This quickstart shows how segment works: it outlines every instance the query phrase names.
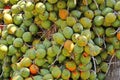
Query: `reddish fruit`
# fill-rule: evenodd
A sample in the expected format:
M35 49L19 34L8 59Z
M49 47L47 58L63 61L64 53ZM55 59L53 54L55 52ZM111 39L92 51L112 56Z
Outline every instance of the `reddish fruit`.
M38 73L39 69L39 67L37 65L33 64L28 68L30 69L30 73L34 75Z

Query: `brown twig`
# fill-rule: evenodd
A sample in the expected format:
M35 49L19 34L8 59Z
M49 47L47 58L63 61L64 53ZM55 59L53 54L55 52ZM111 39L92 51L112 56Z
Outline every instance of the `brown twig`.
M94 57L95 56L92 56L94 68L95 74L96 72L96 61Z
M96 0L93 0L98 10L99 10L98 4L97 4Z

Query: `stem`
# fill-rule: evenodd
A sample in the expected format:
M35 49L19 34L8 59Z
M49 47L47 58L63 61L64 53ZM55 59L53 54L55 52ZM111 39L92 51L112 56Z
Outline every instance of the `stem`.
M97 9L99 10L98 4L97 4L96 0L93 0L96 5Z
M0 79L3 75L3 70L1 74L0 75Z
M96 62L94 57L92 56L94 68L95 74L96 72Z

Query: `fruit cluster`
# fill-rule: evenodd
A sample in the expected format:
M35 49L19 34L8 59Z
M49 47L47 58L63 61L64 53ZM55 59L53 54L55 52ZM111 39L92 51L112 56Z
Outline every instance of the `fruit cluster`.
M112 57L110 62L115 55L120 60L120 27L119 29L120 23L120 0L0 0L0 38L1 36L0 43L0 80L104 80L107 75L110 65L108 59Z

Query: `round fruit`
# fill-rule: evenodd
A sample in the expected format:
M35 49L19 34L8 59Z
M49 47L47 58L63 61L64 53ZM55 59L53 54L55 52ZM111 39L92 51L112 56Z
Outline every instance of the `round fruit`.
M30 73L34 75L36 75L38 73L39 69L39 67L37 65L33 64L28 68L30 69Z

